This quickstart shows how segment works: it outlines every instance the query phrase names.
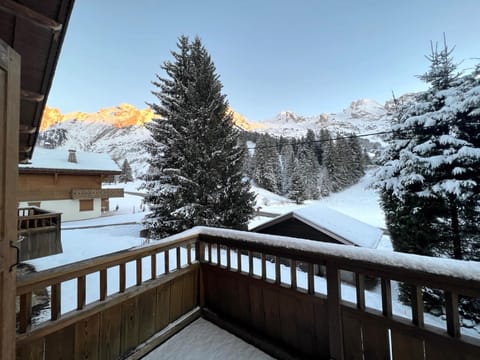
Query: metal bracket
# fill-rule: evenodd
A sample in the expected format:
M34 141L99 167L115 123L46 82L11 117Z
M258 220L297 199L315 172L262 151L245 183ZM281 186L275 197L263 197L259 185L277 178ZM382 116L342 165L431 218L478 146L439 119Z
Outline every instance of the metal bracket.
M12 272L13 268L17 266L20 262L20 251L19 247L15 245L15 242L11 241L10 242L10 247L16 249L16 263L12 264L9 268L9 272Z

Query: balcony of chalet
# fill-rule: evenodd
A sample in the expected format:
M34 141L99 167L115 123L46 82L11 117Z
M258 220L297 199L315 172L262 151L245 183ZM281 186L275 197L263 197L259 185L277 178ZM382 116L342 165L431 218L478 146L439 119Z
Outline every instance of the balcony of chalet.
M480 268L479 263L431 258L262 234L199 227L151 244L28 275L18 278L16 291L19 307L16 341L17 359L46 359L69 358L94 359L141 358L198 318L206 319L276 358L283 359L313 358L320 359L480 359L480 339L469 335L460 325L458 305L460 296L480 297ZM440 327L429 324L422 297L422 286L442 290L445 298L445 319ZM395 281L410 284L416 296L407 314L396 314L391 286ZM39 318L32 317L32 293L47 288L51 298L50 309ZM365 277L378 278L380 285L378 307L372 306L366 297ZM340 275L341 271L352 272L355 279L352 294L346 294ZM325 267L325 277L314 275L314 265Z
M60 253L62 252L61 237L61 213L53 212L33 206L27 207L18 208L18 219L17 223L18 239L15 243L17 250L18 261L24 261L37 258Z

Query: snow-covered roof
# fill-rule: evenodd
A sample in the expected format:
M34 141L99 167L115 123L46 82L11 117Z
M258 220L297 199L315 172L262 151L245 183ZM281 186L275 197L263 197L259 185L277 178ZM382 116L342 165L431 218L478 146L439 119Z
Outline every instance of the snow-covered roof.
M79 171L110 172L120 173L120 169L116 163L112 160L108 154L93 153L89 152L76 151L76 156L77 162L68 162L69 151L65 149L47 149L37 147L34 152L31 162L27 164L19 164L19 169L31 169L54 170Z
M342 243L347 244L355 245L368 248L376 248L382 237L383 231L376 227L370 225L339 212L324 206L315 205L301 208L280 216L258 226L250 231L256 232L288 219L294 218L326 234Z

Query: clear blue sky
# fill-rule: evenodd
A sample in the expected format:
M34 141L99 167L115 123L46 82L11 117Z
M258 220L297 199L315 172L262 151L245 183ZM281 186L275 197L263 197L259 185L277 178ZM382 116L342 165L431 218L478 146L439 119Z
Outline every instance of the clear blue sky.
M447 35L448 44L457 46L454 55L457 61L465 60L461 67L471 67L480 56L479 0L241 0L77 0L71 19L48 103L64 112L75 111L91 112L125 102L144 108L146 102L154 101L151 82L165 60L171 60L170 51L176 48L176 42L179 35L199 36L212 56L231 106L252 120L261 120L274 117L281 110L291 110L303 115L342 111L353 99L368 98L383 102L391 97L392 89L397 96L406 92L422 90L425 86L414 76L426 71L428 64L424 56L429 53L430 40L442 42L443 32Z

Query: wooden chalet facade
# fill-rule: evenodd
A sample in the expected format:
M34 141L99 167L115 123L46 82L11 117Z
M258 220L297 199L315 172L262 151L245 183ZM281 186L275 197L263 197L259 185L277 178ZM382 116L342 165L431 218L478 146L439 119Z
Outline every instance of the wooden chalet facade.
M459 296L480 297L480 269L478 264L461 261L429 258L404 254L382 253L375 250L254 233L206 228L195 228L151 245L114 253L16 278L16 251L10 245L17 237L17 193L22 191L18 178L18 162L26 162L30 159L39 123L72 7L74 1L64 0L0 0L0 312L0 352L2 359L137 359L201 316L228 330L279 359L315 358L320 359L480 359L480 339L464 335L458 309ZM434 328L425 321L421 288L425 286L442 290L445 298L445 324ZM412 286L413 296L410 315L397 316L392 305L392 281L404 282ZM50 318L32 322L32 293L45 288L50 289ZM381 284L380 309L371 309L365 299L364 276L378 277ZM356 297L351 302L343 297L339 274L341 270L354 272ZM69 310L62 309L62 284L74 281L76 306ZM326 289L318 289L313 269L317 263L326 267ZM91 276L98 277L98 297L87 302L86 283ZM297 268L299 262L307 265L306 282L301 284ZM280 265L280 259L288 259L290 276L286 279ZM267 273L266 256L274 258L274 273ZM127 281L127 273L135 272L133 284ZM20 304L16 322L16 301Z
M56 212L62 213L62 221L82 220L101 216L102 211L109 211L109 197L124 197L123 188L102 188L102 184L112 177L121 173L121 171L114 161L106 154L101 154L61 150L54 150L37 148L30 163L19 165L19 186L18 199L21 207L34 206Z

